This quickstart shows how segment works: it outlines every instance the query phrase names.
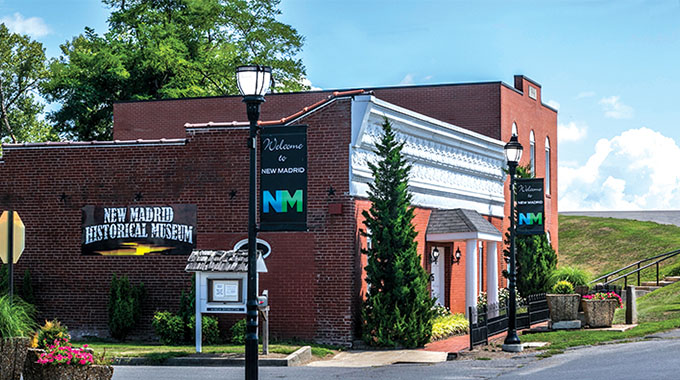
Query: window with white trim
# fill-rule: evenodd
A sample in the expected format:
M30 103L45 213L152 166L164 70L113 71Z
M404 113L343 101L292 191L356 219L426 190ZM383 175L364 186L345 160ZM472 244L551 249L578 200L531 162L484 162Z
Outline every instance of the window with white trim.
M551 193L551 189L550 185L551 181L551 173L550 160L551 156L550 151L550 146L549 139L550 138L546 137L545 144L545 191L546 195Z
M536 177L535 156L535 137L534 132L535 131L531 130L530 135L530 168L532 176Z

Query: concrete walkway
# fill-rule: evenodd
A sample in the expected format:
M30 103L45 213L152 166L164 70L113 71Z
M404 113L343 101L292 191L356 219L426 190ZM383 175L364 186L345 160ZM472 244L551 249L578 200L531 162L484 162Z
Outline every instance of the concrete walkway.
M372 350L370 351L351 351L341 352L330 360L310 362L307 366L318 367L363 367L382 366L402 363L409 363L430 364L443 362L447 360L448 352L435 352L420 350Z

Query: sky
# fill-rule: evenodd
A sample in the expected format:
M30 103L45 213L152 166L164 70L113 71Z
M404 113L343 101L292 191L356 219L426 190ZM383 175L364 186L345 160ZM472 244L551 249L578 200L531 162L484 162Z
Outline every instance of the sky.
M312 87L325 89L420 84L501 81L512 85L513 75L522 74L541 84L543 101L558 110L559 211L597 210L680 209L680 104L680 0L634 1L601 1L579 0L564 1L342 0L282 0L280 20L294 27L306 39L301 57ZM100 33L106 32L109 9L96 0L0 0L0 20L13 31L28 34L43 43L50 58L60 55L59 45L79 34L88 26Z

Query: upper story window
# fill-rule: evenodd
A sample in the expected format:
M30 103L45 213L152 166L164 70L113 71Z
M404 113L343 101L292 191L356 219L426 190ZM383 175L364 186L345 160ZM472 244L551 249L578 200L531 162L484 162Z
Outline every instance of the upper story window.
M551 173L550 158L551 160L550 147L549 139L550 138L546 137L545 144L545 191L546 195L551 193L551 189L550 185L551 181Z
M536 176L535 157L535 137L533 129L530 133L530 168L532 176Z
M511 130L512 136L518 136L518 131L516 123L513 122L512 127L512 132Z

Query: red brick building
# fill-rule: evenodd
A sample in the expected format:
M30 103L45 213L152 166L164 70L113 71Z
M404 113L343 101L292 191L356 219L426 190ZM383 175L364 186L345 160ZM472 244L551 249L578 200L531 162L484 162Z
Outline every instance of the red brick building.
M269 289L272 335L348 345L357 336L359 308L365 285L361 279L365 260L359 249L367 243L359 234L362 210L369 208L365 193L371 178L366 164L375 158L372 149L384 117L391 120L413 166L410 184L414 199L418 245L425 268L433 273L433 295L455 312L463 312L479 291L497 287L502 267L501 232L507 230L509 206L503 147L515 127L525 152L521 164L533 162L536 176L550 178L550 191L546 196L546 227L557 250L557 160L556 111L541 102L541 86L523 76L516 76L514 86L498 82L381 88L332 93L328 91L267 95L260 119L282 124L308 124L308 189L307 232L262 232L257 236L272 248L266 260L268 272L261 275L260 289ZM248 163L245 123L232 121L245 119L245 107L239 96L122 103L114 105L114 142L69 142L3 145L0 179L2 207L19 212L26 226L26 249L16 268L15 284L25 269L30 269L41 318L58 318L81 335L106 335L108 288L113 273L127 275L133 283L143 282L149 292L139 333L149 333L154 310L177 310L181 291L187 289L191 276L184 271L187 257L166 255L124 256L81 256L82 208L89 205L108 207L179 204L196 205L196 247L202 249L231 249L247 237ZM431 252L436 247L442 256L433 263ZM463 252L459 261L454 260L457 249ZM530 138L536 153L531 161Z

